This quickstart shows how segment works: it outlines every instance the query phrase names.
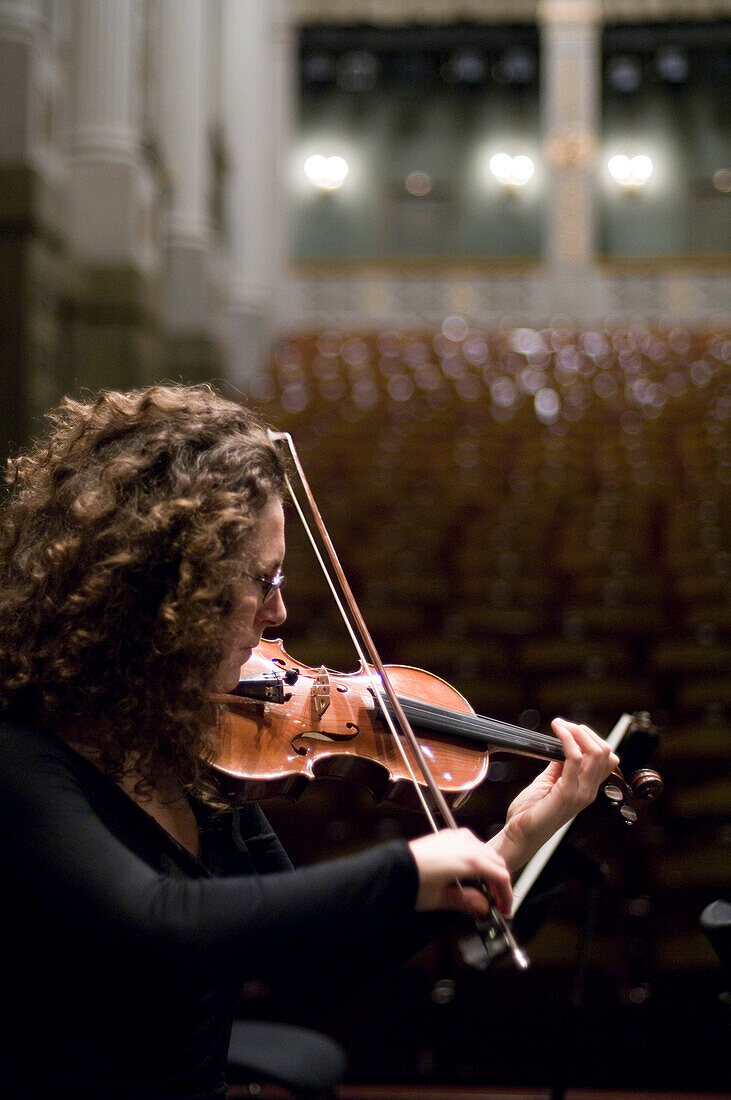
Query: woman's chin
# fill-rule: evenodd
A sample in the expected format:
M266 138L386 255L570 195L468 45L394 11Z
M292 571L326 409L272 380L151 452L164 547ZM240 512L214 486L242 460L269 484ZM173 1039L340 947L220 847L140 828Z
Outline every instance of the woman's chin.
M239 663L219 670L214 678L212 690L217 693L230 693L238 684L242 674L243 667L251 657L253 650L249 648L241 652Z

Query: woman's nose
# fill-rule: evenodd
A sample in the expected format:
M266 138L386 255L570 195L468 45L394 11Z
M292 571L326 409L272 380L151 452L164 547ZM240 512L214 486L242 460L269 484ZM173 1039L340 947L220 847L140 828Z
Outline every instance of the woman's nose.
M280 625L285 621L287 614L286 607L280 590L274 590L270 596L261 606L259 613L259 618L262 623L271 626L276 626Z

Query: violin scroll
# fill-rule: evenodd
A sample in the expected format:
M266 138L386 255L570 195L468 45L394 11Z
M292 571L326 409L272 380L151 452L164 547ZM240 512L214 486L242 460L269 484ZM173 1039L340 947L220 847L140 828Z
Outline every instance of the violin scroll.
M660 795L663 789L663 782L659 773L647 767L646 762L658 743L658 736L647 711L634 715L622 751L623 768L631 771L629 783L619 771L611 775L602 788L606 797L617 806L622 817L629 824L633 824L637 819L637 808L653 801Z
M661 793L663 789L663 782L661 776L655 771L651 769L641 769L632 775L630 785L635 799L644 803L648 803L654 801Z

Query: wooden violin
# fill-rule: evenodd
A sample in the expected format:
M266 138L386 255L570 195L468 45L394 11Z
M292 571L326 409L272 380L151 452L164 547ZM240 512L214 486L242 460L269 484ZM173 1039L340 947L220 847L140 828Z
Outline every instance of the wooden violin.
M256 801L276 794L297 798L310 780L334 776L362 784L379 800L408 801L413 792L414 772L399 752L384 719L384 711L393 712L387 696L375 693L372 667L346 674L300 664L287 654L281 641L262 641L242 670L243 676L233 693L211 696L220 706L220 744L213 767L224 776L227 785ZM476 714L462 694L436 675L408 666L388 665L388 677L413 728L436 783L456 809L486 777L491 751L505 751L547 760L565 759L559 739ZM658 772L636 767L628 782L621 773L613 773L602 787L609 799L618 805L625 821L635 821L638 806L652 801L663 788Z

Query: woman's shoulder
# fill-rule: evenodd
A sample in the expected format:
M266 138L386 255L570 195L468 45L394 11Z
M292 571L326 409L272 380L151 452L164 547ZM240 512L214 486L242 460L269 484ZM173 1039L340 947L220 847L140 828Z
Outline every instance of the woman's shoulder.
M40 761L44 758L62 760L73 766L75 755L62 738L52 731L43 727L29 718L17 712L1 712L0 717L0 760L11 764L16 760L33 760Z
M4 793L3 809L11 813L20 807L24 813L32 806L44 806L51 797L55 800L73 798L90 801L95 786L107 779L71 748L59 735L22 715L5 713L0 716L0 785Z

